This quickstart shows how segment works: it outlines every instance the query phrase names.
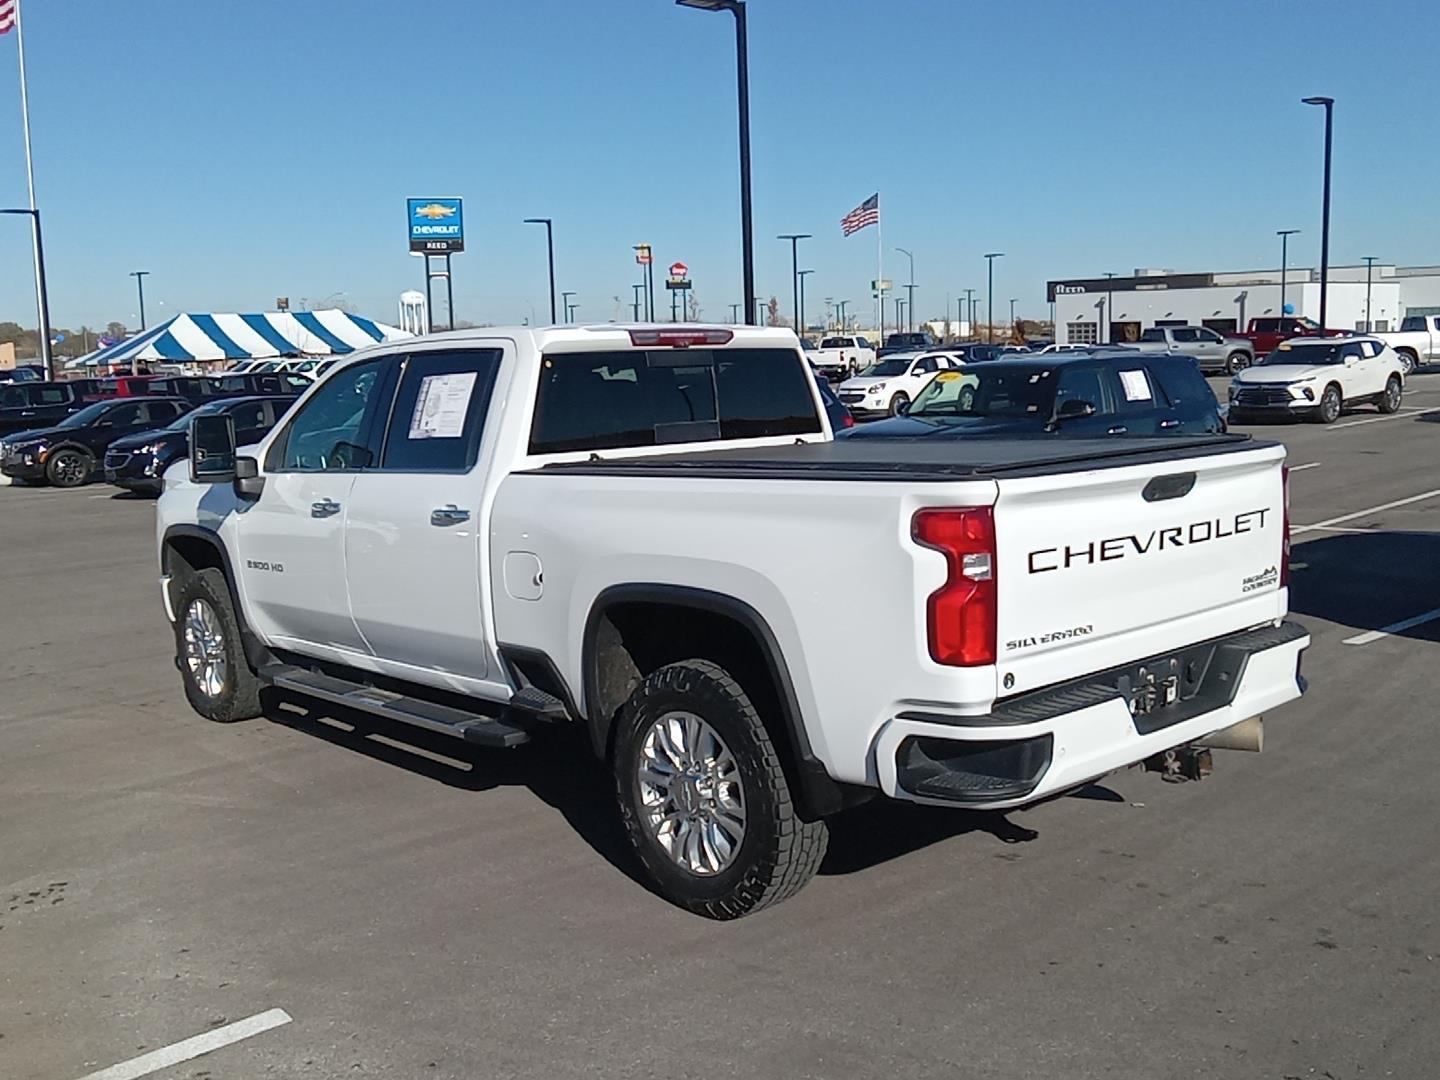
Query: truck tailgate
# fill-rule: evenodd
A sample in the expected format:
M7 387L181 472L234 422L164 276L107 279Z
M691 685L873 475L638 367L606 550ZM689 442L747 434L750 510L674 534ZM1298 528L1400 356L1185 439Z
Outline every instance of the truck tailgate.
M998 593L998 694L1006 696L1271 621L1284 614L1287 599L1280 586L1284 523L1283 448L1271 446L1247 452L1175 458L1166 463L1000 480L995 511Z

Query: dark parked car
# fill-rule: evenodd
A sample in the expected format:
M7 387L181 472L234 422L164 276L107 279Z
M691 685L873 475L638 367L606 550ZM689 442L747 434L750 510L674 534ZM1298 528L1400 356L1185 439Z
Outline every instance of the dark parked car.
M5 437L0 444L0 472L14 479L30 481L44 481L58 487L74 487L86 483L96 471L107 447L122 437L168 424L191 409L192 405L180 398L130 397L98 402L70 415L53 427L19 432Z
M41 381L45 378L43 368L39 368L33 365L21 365L8 369L0 369L0 383Z
M310 386L314 380L305 375L291 372L230 374L217 376L172 376L154 379L149 385L149 394L182 397L197 405L220 398L261 395L270 396L297 396Z
M926 350L939 346L939 340L933 333L927 330L912 332L895 332L887 336L882 347L877 350L877 358L893 353Z
M177 418L169 426L125 436L111 443L103 458L104 477L107 482L131 491L158 494L163 486L163 474L167 467L188 454L190 423L194 417L205 415L230 415L234 423L237 446L257 442L272 428L295 400L293 396L242 397L213 400Z
M19 382L0 385L0 438L11 432L50 426L77 412L87 404L107 396L95 379L81 379L65 382Z
M1054 354L1043 357L1013 357L938 373L915 398L905 415L844 432L843 438L955 438L971 436L1016 434L1106 436L1219 433L1225 431L1217 400L1191 358L1120 353L1106 356Z

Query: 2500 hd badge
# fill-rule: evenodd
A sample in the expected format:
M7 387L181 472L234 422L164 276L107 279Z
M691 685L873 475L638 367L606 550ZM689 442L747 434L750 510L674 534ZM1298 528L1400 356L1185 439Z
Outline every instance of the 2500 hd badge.
M1235 514L1232 518L1208 519L1184 525L1152 530L1143 536L1132 534L1091 541L1082 545L1069 545L1035 550L1028 554L1028 572L1033 574L1145 555L1178 547L1189 546L1226 538L1264 528L1267 507Z

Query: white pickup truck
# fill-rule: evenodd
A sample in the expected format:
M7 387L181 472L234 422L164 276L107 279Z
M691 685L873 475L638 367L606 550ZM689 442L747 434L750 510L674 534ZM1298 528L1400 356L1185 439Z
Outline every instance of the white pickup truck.
M830 381L837 384L874 364L877 358L875 349L865 336L829 336L822 339L819 348L809 355L818 372Z
M266 687L499 748L525 742L538 724L578 725L615 782L620 814L654 888L673 902L708 917L733 918L793 895L816 871L827 845L827 817L873 794L944 806L1007 809L1045 799L1137 762L1199 775L1210 743L1250 742L1258 715L1298 696L1305 629L1287 620L1288 525L1280 446L1237 436L1114 440L835 443L794 335L785 329L617 326L469 330L374 346L338 362L257 446L237 450L228 417L193 420L190 458L167 471L156 517L161 581L185 694L198 714L219 722L259 717Z
M1440 362L1440 314L1425 315L1408 315L1403 318L1398 331L1378 333L1374 335L1392 348L1405 366L1404 374L1408 375L1417 368L1429 362Z

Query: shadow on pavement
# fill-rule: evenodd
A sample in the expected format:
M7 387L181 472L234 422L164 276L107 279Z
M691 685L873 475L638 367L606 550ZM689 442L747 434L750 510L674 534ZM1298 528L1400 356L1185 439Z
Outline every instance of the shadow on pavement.
M265 711L269 721L448 786L478 793L504 786L524 787L562 815L575 832L611 865L641 886L650 889L620 822L609 769L594 759L584 732L576 726L539 729L528 744L511 750L491 750L345 708L269 692ZM1039 833L1010 821L1005 812L985 812L924 806L878 798L832 817L829 850L819 872L825 875L842 875L863 870L952 838L977 831L1009 846L1036 839ZM1122 795L1092 783L1068 796L1110 802L1124 802Z
M435 734L360 712L301 699L275 695L266 702L266 715L271 721L445 785L477 793L505 786L525 787L560 814L582 839L619 871L648 888L619 819L610 772L596 760L589 748L586 733L577 726L537 730L529 743L507 751L474 746L442 734Z
M1377 630L1434 609L1440 596L1440 532L1379 531L1363 533L1343 533L1297 542L1293 550L1290 605L1292 612L1299 616L1312 615L1355 630ZM1400 631L1395 636L1440 643L1440 620L1434 620Z

